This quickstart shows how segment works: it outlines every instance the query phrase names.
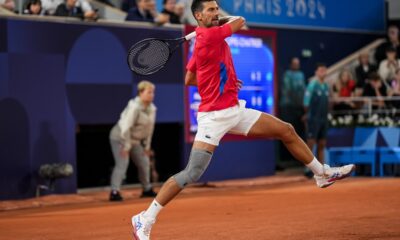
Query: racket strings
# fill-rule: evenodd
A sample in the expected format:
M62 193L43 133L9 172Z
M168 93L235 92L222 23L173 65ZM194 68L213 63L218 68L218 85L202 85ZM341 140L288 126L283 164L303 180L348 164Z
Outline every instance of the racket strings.
M150 39L145 41L140 42L132 47L129 52L128 57L128 62L131 70L139 74L144 75L148 75L153 73L157 71L164 66L168 59L170 54L170 50L168 44L160 40L154 39Z

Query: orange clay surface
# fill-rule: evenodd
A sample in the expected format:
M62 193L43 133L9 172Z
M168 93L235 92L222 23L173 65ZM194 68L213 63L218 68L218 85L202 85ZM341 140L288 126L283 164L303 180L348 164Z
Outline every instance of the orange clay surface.
M213 187L190 187L162 211L156 224L153 228L151 240L199 240L220 239L224 240L285 239L361 239L400 239L400 178L350 178L337 183L326 189L318 189L312 180L291 176L293 177L274 177L212 183ZM131 240L130 216L148 207L151 199L138 199L139 189L128 189L123 191L126 200L121 203L111 203L107 201L108 191L86 192L78 195L50 196L21 201L8 201L0 202L0 240L20 240Z

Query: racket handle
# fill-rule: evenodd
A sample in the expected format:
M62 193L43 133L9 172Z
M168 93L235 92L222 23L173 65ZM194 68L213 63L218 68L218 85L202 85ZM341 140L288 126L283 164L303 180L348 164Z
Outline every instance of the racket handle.
M192 32L184 37L187 41L195 37L196 36L196 32L194 32L196 31Z

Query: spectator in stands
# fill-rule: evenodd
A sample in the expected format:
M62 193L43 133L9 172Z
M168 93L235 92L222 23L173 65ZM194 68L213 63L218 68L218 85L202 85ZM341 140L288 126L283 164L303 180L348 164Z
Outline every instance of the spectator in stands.
M362 91L365 85L367 80L370 73L375 72L377 71L377 67L373 64L369 62L369 56L368 52L365 52L360 54L359 59L359 65L357 66L355 70L357 84L356 82L356 90L355 95L358 96L362 96Z
M397 53L397 56L400 56L400 37L399 30L398 26L394 25L390 25L388 29L387 36L387 40L386 42L381 44L376 50L375 54L375 58L377 65L379 65L381 61L385 59L386 57L386 51L389 47L393 47Z
M127 12L130 10L128 9L137 8L137 3L136 5L137 0L123 0L121 4L121 10Z
M113 3L112 4L110 0L97 0L95 1L103 3L111 7L115 7Z
M93 21L98 19L98 15L96 11L95 10L88 1L89 0L77 0L76 6L81 8L84 14L84 19L86 20Z
M400 97L400 69L397 69L396 72L395 76L391 83L391 95L396 97ZM400 101L396 100L392 102L393 107L398 108L396 109L400 108Z
M160 24L164 24L169 22L169 15L163 14L164 13L159 14L156 9L156 5L154 0L136 0L137 8L133 8L128 11L128 14L126 18L127 21L133 21L150 22Z
M194 17L191 10L192 0L180 0L179 3L180 4L184 6L184 8L183 15L181 19L181 23L193 25L197 25L197 22Z
M335 84L334 83L332 88L333 92L333 97L337 99L338 98L345 98L354 96L355 89L356 85L355 81L352 79L352 75L350 71L347 69L345 69L340 72L339 77ZM335 111L343 111L350 110L356 108L356 106L354 102L349 99L350 100L345 100L335 101L333 107Z
M24 10L23 12L24 14L35 15L46 15L46 14L42 7L41 0L30 0L26 5Z
M179 22L182 23L183 23L184 16L185 12L185 6L184 4L179 2L175 6L175 10L174 8L175 13L179 18Z
M14 0L0 0L0 6L11 11L14 11L15 7L15 3Z
M380 63L378 72L383 82L388 87L388 83L394 78L395 73L398 68L400 68L400 59L397 59L396 52L396 51L393 47L389 47L386 51L386 59L384 60Z
M300 68L300 62L299 58L295 57L291 59L290 65L290 69L286 70L283 75L280 100L280 115L281 119L291 124L292 124L299 136L303 139L305 139L305 124L303 120L304 112L303 102L304 94L306 86L306 82L304 74ZM294 163L294 159L283 144L280 144L280 151L281 157L282 163L293 160ZM281 169L284 167L279 165L281 162L277 162L277 169Z
M163 8L162 13L169 15L169 22L175 24L180 24L180 16L179 16L175 13L176 7L176 0L163 0Z
M76 5L77 0L66 0L65 3L62 3L58 6L54 15L57 16L74 17L83 19L84 18L83 9L82 11L81 7L76 7L75 3Z
M151 140L153 133L155 122L156 112L156 108L153 103L155 86L148 81L141 81L138 85L138 96L128 102L128 104L121 114L118 123L112 129L110 133L110 142L115 162L115 166L112 173L111 180L111 186L110 201L122 201L123 199L119 192L129 164L129 156L135 164L138 170L138 174L143 190L141 197L155 197L156 195L152 188L150 181L150 172Z
M391 83L392 93L392 94L396 96L400 96L400 69L398 69L397 68L396 73Z
M369 76L368 82L364 88L363 92L363 96L370 97L377 97L377 99L372 101L372 104L374 109L378 108L382 108L385 107L385 101L381 99L378 98L380 97L384 97L388 95L387 93L387 89L386 85L382 82L381 77L376 72L372 72Z
M317 144L317 158L323 165L324 161L324 151L326 144L326 139L328 127L328 118L329 96L329 87L325 80L327 73L327 68L325 64L319 63L316 68L315 75L316 78L312 79L307 86L303 103L306 113L305 117L307 121L307 143L308 147L312 150L315 144ZM307 171L305 176L311 177Z
M302 120L304 113L303 100L306 87L306 82L304 74L300 68L300 61L297 57L291 58L290 69L285 72L283 78L282 86L282 90L280 100L280 109L282 119L293 125L297 132L300 137L304 138L304 123Z
M58 6L65 2L62 0L41 0L43 10L47 12L50 15L54 15Z
M83 13L84 19L91 20L96 20L98 16L90 4L87 0L76 0L75 3L75 7L81 9ZM63 0L41 0L42 2L42 8L50 15L55 15L56 10L59 5L65 3Z

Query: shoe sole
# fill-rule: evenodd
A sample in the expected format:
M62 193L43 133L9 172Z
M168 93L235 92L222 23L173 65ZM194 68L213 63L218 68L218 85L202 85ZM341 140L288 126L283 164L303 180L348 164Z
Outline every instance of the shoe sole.
M133 217L131 220L132 228L133 226L132 232L133 240L139 240L141 239L137 236L136 229L136 225Z
M341 180L350 176L355 169L356 168L355 165L353 165L350 171L346 174L341 176L341 177L329 179L327 184L325 184L319 187L321 188L325 188L330 186L336 182L336 181Z

